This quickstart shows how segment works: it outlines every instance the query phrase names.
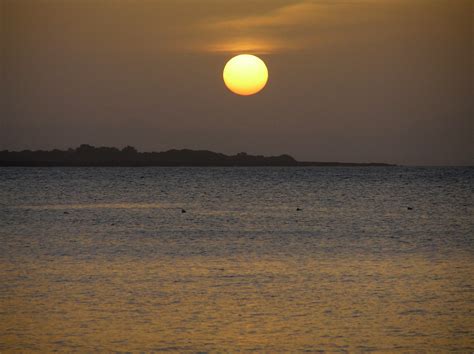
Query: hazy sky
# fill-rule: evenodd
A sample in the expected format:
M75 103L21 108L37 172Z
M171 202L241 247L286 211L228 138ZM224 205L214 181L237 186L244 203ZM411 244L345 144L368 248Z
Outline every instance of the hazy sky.
M0 149L45 149L74 147L82 143L122 147L129 144L146 151L176 148L208 149L226 153L245 152L268 155L288 153L300 160L325 161L375 161L405 164L474 164L473 87L473 2L469 0L315 0L311 1L247 0L0 0L1 88ZM227 60L238 53L255 53L265 61L269 69L269 83L261 93L250 97L237 96L226 89L222 79L222 70Z

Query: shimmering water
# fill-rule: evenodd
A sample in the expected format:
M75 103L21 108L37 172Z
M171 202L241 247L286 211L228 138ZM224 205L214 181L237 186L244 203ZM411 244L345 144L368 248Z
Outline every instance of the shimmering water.
M0 168L0 351L198 351L254 350L259 351L453 351L474 351L474 169L461 168L266 168Z

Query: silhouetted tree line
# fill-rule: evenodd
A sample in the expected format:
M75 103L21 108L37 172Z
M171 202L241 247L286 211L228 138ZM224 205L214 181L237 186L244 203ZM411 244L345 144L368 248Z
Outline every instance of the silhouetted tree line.
M127 146L121 150L114 147L96 147L86 144L82 144L77 149L60 150L56 149L49 151L40 150L34 151L29 150L17 151L0 150L0 166L304 166L313 165L326 166L341 165L345 166L374 165L387 165L385 164L353 164L330 162L323 163L313 162L299 162L289 155L272 156L268 157L260 155L250 155L244 152L232 156L205 150L192 150L186 149L178 150L174 149L162 152L138 152L133 146Z
M61 166L164 166L230 166L279 165L284 166L297 164L296 160L287 155L275 156L276 157L255 156L242 153L232 156L205 150L171 150L163 152L138 152L133 146L128 146L120 150L114 147L96 147L86 144L82 144L76 149L44 151L40 150L35 151L25 150L17 152L5 150L0 152L0 165Z

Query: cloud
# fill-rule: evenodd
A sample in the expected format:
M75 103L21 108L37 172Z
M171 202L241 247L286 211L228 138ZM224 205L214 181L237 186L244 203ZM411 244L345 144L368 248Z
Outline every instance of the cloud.
M318 7L317 3L309 2L302 2L283 6L263 15L256 15L220 21L210 24L209 26L217 30L235 30L239 31L243 29L246 30L260 30L264 28L284 26L299 26L313 22L315 18L315 12Z
M315 17L314 13L316 6L314 3L305 1L284 6L271 10L264 14L256 15L241 16L234 18L213 21L202 24L202 30L208 33L210 37L216 37L213 41L204 45L204 50L212 52L243 52L264 54L284 50L296 49L302 46L301 38L293 38L289 41L281 32L290 30L313 23Z
M200 44L203 50L213 52L238 52L271 53L283 51L303 50L307 48L314 48L322 43L330 41L343 34L341 32L366 22L373 22L377 18L367 13L367 3L375 4L374 0L334 0L330 1L324 0L306 0L288 4L267 10L264 14L255 14L241 15L237 17L221 19L208 19L199 25L199 30L203 32L208 40L205 44Z

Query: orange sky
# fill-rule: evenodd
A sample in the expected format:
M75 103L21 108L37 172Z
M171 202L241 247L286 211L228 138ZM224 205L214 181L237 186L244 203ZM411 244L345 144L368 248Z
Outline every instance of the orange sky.
M64 148L82 144L125 146L131 144L142 150L163 150L171 148L209 149L227 153L243 151L258 154L288 153L301 160L378 161L406 164L473 164L472 85L472 2L468 0L317 0L310 1L190 0L2 0L0 7L2 90L3 101L0 122L0 149ZM253 97L239 97L231 94L222 83L222 69L229 57L242 52L259 54L268 65L270 78L267 88Z

